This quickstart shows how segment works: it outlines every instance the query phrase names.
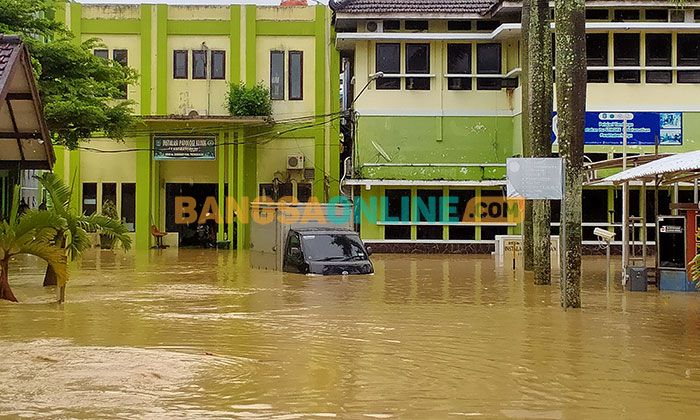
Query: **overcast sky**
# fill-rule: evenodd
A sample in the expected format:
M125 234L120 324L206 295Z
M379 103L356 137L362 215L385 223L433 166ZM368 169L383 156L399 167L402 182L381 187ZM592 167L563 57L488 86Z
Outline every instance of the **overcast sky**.
M139 4L143 3L150 4L160 3L175 4L198 5L225 4L223 5L234 4L254 4L275 5L280 4L281 0L76 0L80 3L97 4ZM328 0L308 0L309 4L313 4L318 3L327 4Z

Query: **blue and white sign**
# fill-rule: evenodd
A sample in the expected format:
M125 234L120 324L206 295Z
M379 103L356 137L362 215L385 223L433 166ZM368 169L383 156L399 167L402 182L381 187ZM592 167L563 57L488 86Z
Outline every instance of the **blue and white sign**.
M586 145L622 145L623 131L623 126L625 119L627 124L627 141L629 145L655 145L657 137L660 145L682 145L682 112L674 112L586 112L584 141ZM553 123L553 141L557 143L557 116L554 112Z

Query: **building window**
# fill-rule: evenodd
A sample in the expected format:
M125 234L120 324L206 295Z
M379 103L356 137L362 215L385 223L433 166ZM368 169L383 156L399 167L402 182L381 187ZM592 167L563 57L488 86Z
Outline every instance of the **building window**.
M225 73L225 59L226 53L222 50L211 50L211 79L218 80L223 80L226 78Z
M460 190L456 189L449 191L449 196L451 197L450 206L455 208L455 212L450 214L448 221L452 223L468 221L473 223L475 215L473 213L476 209L469 209L471 214L467 213L469 202L475 198L475 190ZM454 225L449 225L449 240L475 240L475 226Z
M386 75L398 74L401 72L400 65L400 43L378 43L376 46L376 72L382 72ZM400 79L393 77L384 77L376 80L376 88L382 90L396 90L400 89Z
M135 230L136 196L136 183L123 183L121 186L121 220L130 232L136 231Z
M501 66L501 45L497 43L489 43L487 44L477 44L477 74L484 75L499 75L502 73ZM477 90L501 90L501 78L477 78Z
M303 100L303 52L299 51L289 51L289 100Z
M614 66L631 66L629 67L639 66L640 60L640 35L635 33L614 34ZM640 70L616 70L614 73L614 79L616 83L640 83Z
M700 66L700 35L696 34L678 34L677 43L677 64L679 67L688 66ZM678 79L678 83L700 83L700 71L681 71L680 68L677 74Z
M586 12L586 20L609 20L609 10L607 9L588 9L587 7Z
M614 22L636 21L640 21L640 10L634 9L618 9L614 11Z
M106 49L95 49L94 51L94 55L101 58L106 60L107 59L109 58L109 51Z
M410 31L427 31L429 27L428 21L422 20L408 20L404 22L404 26L405 30Z
M125 49L116 49L112 51L113 60L119 64L124 67L128 67L128 51ZM127 99L128 88L126 84L119 85L120 93L119 99Z
M670 67L672 64L672 38L671 34L661 34L649 33L645 35L646 49L646 59L645 63L647 67L658 67L663 66ZM672 71L668 70L646 70L646 83L672 83Z
M102 183L102 205L104 206L105 202L108 200L116 206L117 200L117 183Z
M83 183L82 200L82 209L84 214L89 215L96 213L97 209L97 183Z
M476 21L476 30L479 31L492 31L496 29L500 26L500 21L492 20L479 20L481 21Z
M646 9L645 12L645 20L649 21L653 21L668 22L668 9Z
M430 70L430 49L429 44L406 44L406 74L429 74ZM405 82L407 90L429 90L431 81L429 77L407 77Z
M472 44L448 44L447 49L447 60L448 74L452 75L461 74L471 74L471 56ZM472 79L469 77L448 77L448 90L472 90Z
M437 223L443 221L442 208L443 202L442 195L442 190L438 189L434 190L417 190L417 204L416 202L418 222ZM417 239L424 240L439 240L443 239L443 227L440 223L439 225L421 225L417 226Z
M192 79L207 79L207 50L192 50Z
M384 20L383 23L383 27L384 31L399 31L401 27L401 23L400 20Z
M470 31L472 26L471 21L465 20L451 20L453 21L448 21L448 31Z
M284 93L285 89L284 78L284 66L285 53L282 51L271 51L270 56L270 91L271 99L276 100L284 100Z
M411 211L411 191L408 189L390 189L385 191L384 209L386 221L397 222L404 222L408 224L404 225L389 225L385 226L385 239L411 239L411 233L410 219Z
M184 50L175 50L173 55L174 71L173 75L174 79L188 79L188 51Z
M600 67L606 67L608 64L608 34L603 34L595 33L595 34L586 34L586 44L587 66ZM588 70L587 75L587 79L588 83L608 83L608 74L607 70Z

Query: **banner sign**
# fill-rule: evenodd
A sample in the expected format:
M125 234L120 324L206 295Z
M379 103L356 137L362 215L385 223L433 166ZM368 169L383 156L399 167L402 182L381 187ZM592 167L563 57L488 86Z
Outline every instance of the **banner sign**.
M660 145L682 145L682 112L627 112L623 113L611 112L586 112L584 141L586 145L622 145L623 129L623 118L627 118L627 135L628 145L639 145L652 146L656 144L657 138ZM553 123L553 141L557 143L557 128L558 118L554 112Z
M198 137L186 136L179 137L171 136L154 136L154 149L153 154L154 160L216 160L216 136L196 136Z
M559 158L508 158L506 162L507 180L507 198L539 199L561 200L563 196L563 160Z

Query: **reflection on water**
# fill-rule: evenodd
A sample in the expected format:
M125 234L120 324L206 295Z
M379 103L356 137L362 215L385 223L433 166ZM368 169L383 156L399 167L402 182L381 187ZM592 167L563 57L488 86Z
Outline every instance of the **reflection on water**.
M57 417L134 416L154 418L188 417L205 418L381 418L508 417L512 418L689 417L700 415L697 391L700 387L700 295L676 293L622 293L616 285L606 293L604 259L585 259L583 311L561 311L557 285L536 287L520 273L494 264L492 256L374 256L376 275L364 277L310 277L249 270L245 254L191 250L131 255L107 252L91 253L74 269L65 306L53 304L54 292L40 288L42 268L29 258L16 262L11 279L22 304L0 303L0 395L0 414Z

